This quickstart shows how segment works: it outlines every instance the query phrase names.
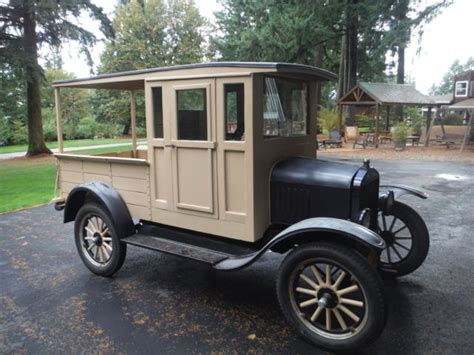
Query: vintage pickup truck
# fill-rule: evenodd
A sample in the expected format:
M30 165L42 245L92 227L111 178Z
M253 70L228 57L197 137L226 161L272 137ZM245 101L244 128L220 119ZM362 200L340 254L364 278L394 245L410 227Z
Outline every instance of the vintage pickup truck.
M429 236L424 222L414 210L395 199L406 193L426 198L423 193L405 186L380 186L378 172L366 161L358 166L316 159L316 126L318 86L324 81L335 79L335 75L319 68L303 65L278 63L219 62L150 69L102 75L95 77L54 82L60 153L56 154L58 170L56 210L64 210L64 222L75 221L75 239L78 252L84 263L95 274L109 276L117 272L124 262L128 244L203 262L218 270L234 270L250 266L268 251L287 253L278 272L277 295L284 316L299 334L317 346L330 351L347 350L362 347L375 340L383 330L387 312L381 276L401 276L412 272L422 264L428 252ZM132 145L130 151L91 156L63 154L60 93L62 88L85 88L129 91L131 96ZM136 91L144 90L146 118L146 144L138 146L136 134Z

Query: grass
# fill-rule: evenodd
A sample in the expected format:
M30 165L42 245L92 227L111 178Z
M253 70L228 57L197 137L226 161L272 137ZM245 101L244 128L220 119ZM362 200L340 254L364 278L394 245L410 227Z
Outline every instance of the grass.
M1 161L0 164L0 213L6 212L49 202L55 196L55 184L56 168L54 159L50 158L44 158L40 159L16 159Z
M99 145L119 143L131 143L131 138L112 138L110 139L94 139L72 140L68 140L64 141L64 147L68 148L69 147L81 147ZM7 153L26 152L28 147L27 145L13 145L9 146L0 146L0 154ZM57 142L48 142L46 144L48 148L52 149L58 146Z
M55 160L51 155L46 157L30 158L20 158L4 160L0 160L0 213L8 212L41 204L48 203L55 195L55 189L56 169ZM131 149L130 145L121 147L114 147L77 151L76 154L96 154L126 151Z

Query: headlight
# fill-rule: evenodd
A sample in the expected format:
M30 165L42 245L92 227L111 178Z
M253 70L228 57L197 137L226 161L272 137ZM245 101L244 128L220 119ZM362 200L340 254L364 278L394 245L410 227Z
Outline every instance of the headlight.
M389 191L388 193L385 193L379 197L378 204L378 208L386 215L391 215L392 210L394 202L394 195L393 191Z
M358 223L367 228L370 228L371 222L371 210L368 208L366 208L361 211L358 219Z

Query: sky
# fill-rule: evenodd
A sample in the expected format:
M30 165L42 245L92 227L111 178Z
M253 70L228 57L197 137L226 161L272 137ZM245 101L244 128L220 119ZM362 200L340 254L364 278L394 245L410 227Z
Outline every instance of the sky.
M417 89L428 95L430 87L435 83L439 83L450 66L457 59L464 63L470 56L474 56L474 44L472 37L474 30L472 23L472 14L474 14L474 0L452 0L455 2L431 22L424 27L424 32L420 43L416 34L414 34L406 53L406 74L410 82L414 82ZM64 46L62 53L64 64L64 69L73 73L78 77L85 77L90 76L90 69L87 65L84 57L79 55L76 44L72 43ZM213 21L213 12L220 10L221 6L217 0L195 0L202 14ZM96 0L94 2L103 7L107 14L112 14L115 6L115 0L100 1ZM94 32L99 34L97 24L85 16L80 19L80 22ZM102 43L98 43L92 51L95 64L99 63L100 54L104 47ZM424 4L432 3L436 0L423 0Z

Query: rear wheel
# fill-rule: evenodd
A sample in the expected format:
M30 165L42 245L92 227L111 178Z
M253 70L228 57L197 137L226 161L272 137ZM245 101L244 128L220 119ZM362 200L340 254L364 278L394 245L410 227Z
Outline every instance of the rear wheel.
M94 273L103 276L110 276L119 270L124 262L126 254L126 244L120 241L117 235L115 228L107 211L100 205L93 203L86 203L79 211L75 220L75 240L77 249L82 260L88 269Z
M386 247L380 255L379 266L381 272L384 276L393 277L404 276L414 271L421 266L427 256L429 248L429 233L425 223L418 213L410 207L400 202L395 202L393 206L391 215L386 215L381 212L379 213L378 222L379 234L385 241Z
M354 251L338 245L330 244L308 244L296 248L286 257L280 268L277 284L277 293L281 308L288 322L301 335L307 340L319 347L329 351L340 351L356 349L366 346L378 338L384 327L386 318L386 306L382 283L378 274L361 255Z

